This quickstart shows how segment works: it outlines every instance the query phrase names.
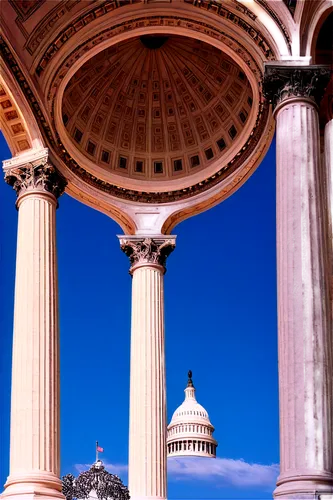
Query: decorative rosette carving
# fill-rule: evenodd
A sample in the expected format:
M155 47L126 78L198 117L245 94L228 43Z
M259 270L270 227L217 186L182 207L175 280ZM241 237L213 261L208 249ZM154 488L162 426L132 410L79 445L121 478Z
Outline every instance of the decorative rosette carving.
M274 108L280 103L285 100L292 97L298 97L311 98L319 105L329 81L331 72L328 66L312 65L314 66L299 66L301 67L291 66L266 65L265 70L265 74L263 82L263 88L265 97L272 103Z
M121 249L129 258L132 267L136 265L145 263L148 264L154 264L162 266L165 268L166 260L175 247L175 240L170 238L160 239L145 238L139 239L121 239Z
M67 183L65 179L61 176L54 166L47 162L47 160L41 160L37 162L28 163L22 166L14 167L7 170L5 174L5 181L14 188L18 196L29 190L37 189L46 191L52 194L57 198L63 193Z

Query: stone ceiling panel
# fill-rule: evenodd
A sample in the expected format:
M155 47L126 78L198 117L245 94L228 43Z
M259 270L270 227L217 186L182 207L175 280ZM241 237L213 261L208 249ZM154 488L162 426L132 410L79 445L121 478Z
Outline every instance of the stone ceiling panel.
M204 169L215 161L221 159L238 139L251 111L253 96L249 81L239 66L220 50L201 41L180 36L144 36L130 39L101 52L83 65L71 79L64 93L63 106L63 120L75 146L87 157L101 167L123 176L152 181L184 177Z

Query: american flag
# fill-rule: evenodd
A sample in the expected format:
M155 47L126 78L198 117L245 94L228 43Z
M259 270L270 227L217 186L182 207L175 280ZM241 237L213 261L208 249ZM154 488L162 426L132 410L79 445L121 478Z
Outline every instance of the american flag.
M100 452L104 452L104 448L98 445L97 446L97 451Z

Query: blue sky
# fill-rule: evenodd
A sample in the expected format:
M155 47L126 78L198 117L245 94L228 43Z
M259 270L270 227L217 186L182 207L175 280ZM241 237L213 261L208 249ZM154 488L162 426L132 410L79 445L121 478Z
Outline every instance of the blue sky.
M183 222L172 231L177 235L177 247L168 260L165 281L167 386L168 420L183 399L188 370L192 369L199 402L208 410L219 446L217 459L203 459L169 460L169 500L239 499L248 500L271 498L279 464L278 433L277 347L275 244L275 146L274 142L259 168L241 189L223 203L207 212ZM60 303L61 353L61 474L76 473L86 465L93 463L96 439L104 447L103 460L127 482L128 450L129 360L131 282L128 258L120 251L117 236L122 231L114 221L64 194L57 212L57 235ZM0 397L1 412L0 483L4 483L8 474L11 351L17 220L14 190L0 181ZM11 157L2 135L0 141L0 160Z

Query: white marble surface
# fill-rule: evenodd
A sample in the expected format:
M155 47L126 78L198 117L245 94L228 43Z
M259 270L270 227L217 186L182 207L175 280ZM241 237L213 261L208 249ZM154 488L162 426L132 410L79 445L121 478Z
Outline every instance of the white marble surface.
M13 352L10 457L10 474L3 497L12 496L20 499L31 500L38 496L39 500L54 498L64 498L61 493L59 435L59 368L58 303L56 252L56 226L55 217L57 201L53 195L39 189L31 189L23 194L18 201L19 216L18 225Z
M323 201L320 187L319 130L317 109L309 100L291 99L280 107L277 113L277 255L278 281L279 363L280 415L280 454L281 466L275 498L311 498L320 491L333 491L332 388L332 327L329 317L329 283L325 274L326 252L323 222Z
M150 265L146 264L133 270L132 295L131 359L130 396L130 425L129 448L129 489L132 500L146 499L164 500L166 496L166 391L165 368L164 325L164 267L157 265Z

